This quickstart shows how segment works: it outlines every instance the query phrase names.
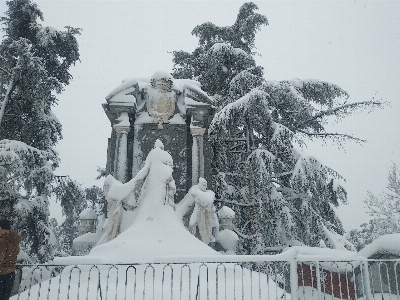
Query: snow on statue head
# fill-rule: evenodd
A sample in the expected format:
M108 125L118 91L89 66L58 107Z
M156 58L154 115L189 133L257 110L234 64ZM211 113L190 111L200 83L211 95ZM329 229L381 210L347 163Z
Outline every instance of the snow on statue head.
M154 145L154 148L161 148L159 149L164 150L164 146L162 142L160 141L162 140L157 139Z
M200 189L201 191L205 192L207 189L207 182L204 178L200 177L199 180L198 185L197 185Z
M149 153L147 157L145 162L145 166L152 163L157 162L155 161L160 162L171 167L173 167L173 161L172 157L168 152L164 150L164 146L162 142L158 139L155 142L154 147ZM140 170L138 174L141 172Z
M156 71L151 77L151 78L150 82L152 87L158 89L165 91L168 91L171 87L173 83L173 81L172 76L168 73L164 71Z
M114 182L116 180L112 175L108 175L105 179L103 186L103 191L106 198L107 198L107 196L111 186Z

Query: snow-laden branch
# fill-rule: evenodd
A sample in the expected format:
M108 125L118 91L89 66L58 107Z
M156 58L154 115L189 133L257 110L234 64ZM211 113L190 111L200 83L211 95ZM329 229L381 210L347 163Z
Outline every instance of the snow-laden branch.
M326 138L342 138L364 143L367 141L353 136L351 135L340 133L330 133L326 132L320 133L310 132L302 130L296 130L299 132L307 135L311 137Z
M215 201L221 202L224 203L234 204L235 205L248 207L251 206L256 206L260 204L258 202L244 203L239 202L235 201L226 200L216 199Z
M349 111L349 110L353 110L359 107L365 106L366 107L370 106L371 108L376 106L380 107L379 106L383 105L383 103L376 101L372 100L368 101L357 102L353 103L345 104L341 106L322 111L316 114L310 119L306 120L298 125L299 127L303 127L311 123L312 122L327 116L337 115L338 113L343 112L345 113Z
M237 235L243 239L249 239L255 236L256 236L256 234L252 235L246 235L240 232L238 228L234 227L233 230Z

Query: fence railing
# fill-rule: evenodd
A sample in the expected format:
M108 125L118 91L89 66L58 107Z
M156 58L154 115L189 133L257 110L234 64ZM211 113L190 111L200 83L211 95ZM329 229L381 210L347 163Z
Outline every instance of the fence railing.
M13 300L27 300L102 299L124 299L195 300L222 299L226 300L243 299L305 299L400 299L400 260L341 260L334 261L310 259L289 259L283 260L281 255L269 256L224 256L210 260L205 259L185 260L179 259L179 262L164 262L136 264L60 265L18 265Z

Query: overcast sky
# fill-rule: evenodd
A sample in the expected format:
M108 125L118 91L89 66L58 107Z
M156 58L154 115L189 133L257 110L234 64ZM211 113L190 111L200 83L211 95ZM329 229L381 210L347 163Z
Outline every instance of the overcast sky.
M256 37L257 63L264 67L266 80L301 79L317 79L337 84L349 93L351 102L366 101L375 98L390 102L390 107L369 114L362 112L352 116L338 124L333 122L328 127L331 132L345 132L369 141L362 145L349 142L340 151L335 144L312 143L306 150L337 171L345 177L349 203L338 210L347 231L367 220L363 202L369 190L376 194L383 192L387 184L387 175L392 162L400 163L400 105L398 101L400 74L400 1L306 1L255 1L259 8L259 12L268 18L269 26L263 27ZM223 1L217 2L189 1L36 1L44 15L45 25L61 29L66 25L82 28L82 34L78 38L80 49L81 61L70 70L74 79L59 98L61 103L53 110L63 125L63 139L57 146L62 162L56 173L60 175L68 175L85 186L102 185L102 181L95 181L97 166L105 167L106 162L107 140L111 132L110 124L101 106L105 96L125 78L140 77L149 77L157 70L172 71L172 50L194 51L198 40L190 34L195 26L209 21L221 26L233 25L242 2ZM4 1L0 1L1 12L6 9Z

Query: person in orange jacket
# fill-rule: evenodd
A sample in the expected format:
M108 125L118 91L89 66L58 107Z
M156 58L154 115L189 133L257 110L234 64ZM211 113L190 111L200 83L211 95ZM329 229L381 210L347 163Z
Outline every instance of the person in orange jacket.
M17 256L20 250L19 243L21 242L21 238L19 234L15 231L11 231L11 224L9 220L4 219L0 221L0 300L8 300L12 289L15 278L15 270L16 266Z

